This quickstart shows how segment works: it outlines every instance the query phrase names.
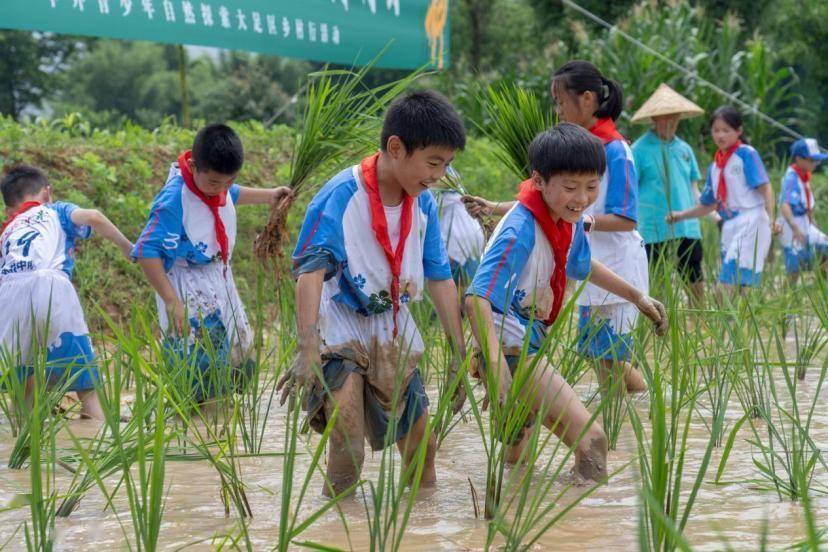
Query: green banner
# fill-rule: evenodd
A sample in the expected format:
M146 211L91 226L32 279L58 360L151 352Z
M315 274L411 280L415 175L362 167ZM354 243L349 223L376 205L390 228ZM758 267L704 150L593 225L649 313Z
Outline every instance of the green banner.
M0 27L180 44L189 44L250 51L350 65L368 63L390 42L389 49L376 65L383 67L418 68L430 62L435 69L447 66L449 59L449 41L448 0L1 0Z

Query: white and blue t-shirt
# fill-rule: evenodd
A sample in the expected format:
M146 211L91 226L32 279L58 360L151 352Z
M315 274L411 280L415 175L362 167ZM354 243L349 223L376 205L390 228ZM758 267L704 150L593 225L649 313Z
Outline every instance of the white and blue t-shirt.
M603 175L595 203L585 210L585 214L595 216L613 214L638 223L638 179L632 150L625 140L617 139L604 145L607 159L607 169ZM648 284L646 256L643 239L637 230L623 232L591 232L589 238L593 257L630 284L639 289L646 291ZM596 306L610 304L625 303L624 299L588 282L577 299L577 303L582 306Z
M62 271L71 278L74 266L75 240L89 238L92 227L74 224L71 219L71 213L79 207L67 202L56 202L31 208L13 220L0 236L0 276L46 269Z
M473 281L467 291L467 295L474 295L485 299L491 304L498 336L502 335L504 352L513 354L523 346L526 329L532 320L530 351L537 351L546 335L546 320L552 308L554 299L550 283L555 266L553 251L542 229L530 211L523 205L517 202L499 223L488 243ZM575 226L567 261L566 274L571 279L582 280L588 277L591 265L591 249L581 220Z
M341 172L325 184L309 204L293 255L295 275L324 268L328 295L351 310L366 316L390 312L392 308L390 288L392 277L390 266L372 228L370 200L363 183L359 164ZM452 277L447 253L441 236L436 202L430 191L426 191L415 199L412 206L415 211L403 255L400 278L400 300L402 304L421 299L425 280L446 280ZM384 206L392 248L396 249L400 234L400 221L402 205L393 207Z
M132 255L136 258L159 258L163 260L165 270L169 271L175 263L190 265L205 265L221 258L220 249L215 232L215 222L212 213L202 200L187 188L177 164L173 163L167 182L155 199L146 225L134 247ZM228 254L231 258L237 234L235 204L238 199L240 187L234 183L228 190L226 204L219 208L219 214L225 227L229 247Z
M779 204L786 203L790 206L792 213L796 218L805 215L814 208L814 196L812 192L810 195L810 202L808 202L808 197L805 192L805 184L796 172L792 167L788 167L783 177L782 184L782 188L780 193Z
M764 206L764 198L757 189L762 185L770 182L767 173L759 154L751 145L741 144L730 158L724 168L727 188L727 196L726 205L718 205L717 210L724 221L737 217L740 211ZM717 201L716 197L719 178L721 171L714 162L708 168L705 186L699 198L700 203L704 205L714 205Z

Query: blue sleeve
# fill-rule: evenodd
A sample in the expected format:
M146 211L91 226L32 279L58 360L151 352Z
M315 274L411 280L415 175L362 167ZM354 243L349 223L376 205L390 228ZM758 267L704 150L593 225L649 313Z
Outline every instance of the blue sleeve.
M294 271L297 275L306 271L303 265L309 262L318 262L320 252L327 252L330 262L336 265L345 261L347 257L345 249L342 222L345 210L356 188L356 183L352 180L344 180L336 177L324 186L314 197L308 206L293 255ZM322 267L318 265L314 270Z
M574 230L572 241L567 259L566 274L568 278L576 280L585 280L588 276L591 270L591 249L583 224L583 220L577 222L577 224Z
M692 147L688 144L686 144L686 149L689 157L690 171L690 179L692 183L701 179L701 175L698 163Z
M794 194L797 190L798 179L796 174L790 170L786 172L786 173L782 183L782 188L780 198L780 203L786 203L790 205L796 201Z
M737 153L743 161L744 173L746 181L749 187L756 188L764 184L769 183L769 179L763 163L756 150L751 147L742 147L737 150Z
M430 280L447 280L452 278L449 260L440 231L438 213L436 202L430 192L425 192L418 198L419 208L426 214L427 222L423 252L424 276Z
M175 260L178 247L183 233L183 216L180 193L182 188L171 180L155 198L147 223L134 246L132 256L137 259L144 258L160 258L164 263L165 270L169 270Z
M713 190L712 175L712 165L708 168L707 175L705 185L700 195L699 200L701 204L707 206L716 204L716 199L715 194Z
M475 295L487 300L495 311L501 313L507 312L512 301L520 275L524 269L534 243L534 221L530 218L531 228L526 224L519 226L504 225L498 233L484 254L473 280L467 291L466 295ZM531 237L527 235L527 229L532 232Z
M92 232L91 227L86 225L77 225L72 222L71 215L79 207L74 204L66 202L55 202L52 206L58 215L61 226L68 239L72 240L89 238Z
M623 142L619 140L615 140L606 147L607 155L607 188L605 204L605 214L614 214L637 222L638 193L637 186L637 175L634 163Z
M229 188L228 192L234 205L237 204L240 191L240 186L234 183Z

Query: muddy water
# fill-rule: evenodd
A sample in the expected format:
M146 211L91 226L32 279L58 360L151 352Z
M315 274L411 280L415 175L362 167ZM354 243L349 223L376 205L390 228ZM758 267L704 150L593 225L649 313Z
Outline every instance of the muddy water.
M485 545L486 523L474 518L469 478L481 497L485 487L486 461L476 423L459 424L449 435L437 458L439 484L435 490L423 492L416 502L403 545L406 550L481 550ZM717 486L711 482L721 452L717 450L684 535L699 550L721 549L728 545L737 550L757 550L764 525L768 525L770 549L779 549L798 541L804 532L800 506L743 482ZM536 550L631 550L636 548L638 505L634 434L628 425L623 432L616 451L610 454L610 471L623 470L566 516L542 538ZM163 549L210 549L212 538L234 531L234 520L225 518L218 494L218 477L206 463L167 462L169 491L161 538ZM58 550L125 549L125 538L118 519L131 532L130 510L123 494L114 501L118 515L104 509L103 495L96 489L87 496L69 520L58 520ZM257 549L270 549L276 539L281 482L279 458L256 458L242 462L254 517L249 531ZM368 546L368 528L364 505L358 497L342 503L342 511L348 523L347 533L338 514L329 513L303 535L303 539L346 549L365 550ZM28 471L12 471L4 466L12 445L7 425L0 426L0 508L10 503L16 494L28 492ZM736 482L759 477L752 461L753 448L744 439L750 437L750 429L743 427L723 479ZM28 508L0 513L0 541L13 551L25 546L18 525L28 518ZM689 441L687 486L702 457L708 433L698 414L694 419ZM284 410L276 408L268 424L265 450L282 450ZM828 408L818 408L812 436L824 451L828 446ZM815 497L812 502L819 528L828 524L828 498ZM801 389L800 405L807 403L817 382L817 369L811 368ZM314 492L303 508L305 513L324 504L318 493L322 479L316 475ZM74 433L91 436L98 426L93 422L77 421L71 423ZM366 454L366 478L376 478L379 455ZM735 398L728 409L728 426L732 426L742 413ZM304 475L309 460L306 454L298 460L297 480ZM591 394L593 382L587 381L576 388L585 397ZM65 489L69 478L59 470L58 486ZM646 402L639 398L637 408L646 420ZM584 489L570 490L563 502L567 502ZM816 470L821 483L828 484L824 469ZM828 389L823 389L821 404L826 404ZM568 481L558 481L556 492Z

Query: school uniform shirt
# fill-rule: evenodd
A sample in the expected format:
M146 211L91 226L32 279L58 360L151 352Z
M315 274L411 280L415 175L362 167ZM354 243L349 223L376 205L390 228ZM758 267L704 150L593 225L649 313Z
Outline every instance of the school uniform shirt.
M793 230L784 217L780 215L778 221L782 228L782 233L780 239L785 255L786 269L788 273L798 272L802 266L811 263L815 251L824 254L828 253L828 238L810 219L809 212L813 211L815 200L813 191L807 195L805 184L793 168L789 166L784 174L779 199L779 204L785 203L789 205L796 225L806 238L806 243L802 244L794 240Z
M425 280L448 280L452 278L448 257L440 232L436 201L430 191L422 192L411 204L411 227L404 246L399 275L399 309L395 320L391 293L392 271L372 226L372 208L360 165L356 165L341 172L326 183L309 204L293 255L294 276L325 269L318 324L321 340L321 354L352 360L365 371L367 382L386 410L392 407L390 402L397 378L401 376L405 390L424 351L424 343L407 305L422 298ZM400 241L400 221L404 203L397 206L383 206L388 228L390 245L396 252Z
M469 280L473 278L479 264L480 257L486 244L483 230L479 222L470 215L463 204L461 193L449 190L435 190L438 206L440 230L454 274L463 273Z
M707 180L699 200L702 205L717 205L717 209L723 220L720 251L722 266L718 281L728 285L757 286L760 282L765 260L771 244L771 228L763 197L757 189L769 181L765 168L756 150L751 145L743 144L737 148L724 167L727 196L725 204L717 202L716 195L721 170L712 162L707 172Z
M33 207L18 216L0 235L0 302L4 310L0 323L0 348L15 356L15 365L30 367L33 363L31 347L33 329L38 333L37 339L45 339L47 350L47 376L53 380L62 377L67 368L71 369L73 381L68 390L91 390L98 377L88 329L80 302L71 281L74 267L75 241L91 236L90 226L73 224L70 216L78 207L70 203L58 202Z
M237 226L235 206L239 196L240 187L236 184L230 185L225 205L218 209L228 240L228 258L226 263L222 261L212 213L207 205L186 186L177 162L172 163L166 184L156 196L145 227L133 248L133 258L160 258L171 284L187 309L190 327L189 346L194 348L198 333L222 337L214 346L224 355L226 350L230 362L237 365L245 361L252 342L252 332L234 281L230 264L237 234ZM167 310L163 300L156 294L159 322L163 332L169 328ZM202 325L207 331L199 332Z
M481 297L491 304L496 330L501 337L504 353L510 355L519 354L529 331L529 352L538 351L545 337L548 327L545 322L552 308L554 299L550 283L555 266L554 256L548 239L530 211L523 205L517 202L498 224L486 247L477 272L466 294ZM567 259L566 274L571 279L585 280L590 272L591 260L590 244L581 220L575 226Z
M602 176L597 199L594 204L585 210L585 214L594 216L612 214L638 222L638 202L637 175L632 152L626 141L619 139L608 142L605 146L607 161L607 170ZM626 232L603 232L599 230L588 234L593 257L630 284L646 293L648 289L648 271L646 253L643 239L637 230ZM583 291L577 298L577 304L583 306L595 306L627 302L623 299L591 283L587 282Z
M677 238L700 239L701 233L699 219L689 219L669 225L664 221L669 211L677 211L691 208L696 202L693 192L693 182L702 179L692 147L677 136L668 142L663 142L651 129L634 143L632 149L638 180L639 206L638 230L647 244L658 243Z

